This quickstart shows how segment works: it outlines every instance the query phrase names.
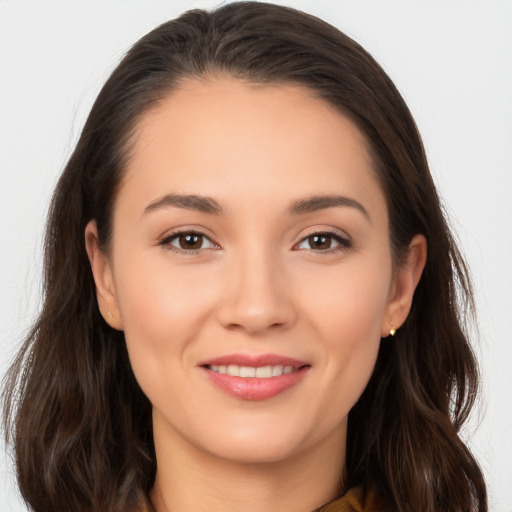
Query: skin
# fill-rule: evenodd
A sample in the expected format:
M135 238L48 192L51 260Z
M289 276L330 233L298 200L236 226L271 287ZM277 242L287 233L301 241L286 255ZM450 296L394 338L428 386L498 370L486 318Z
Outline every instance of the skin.
M157 512L201 510L215 511L312 510L341 493L348 413L363 391L371 375L382 338L405 321L426 258L426 244L422 235L412 239L407 260L399 269L392 266L386 201L375 177L362 135L349 120L300 86L257 86L227 78L187 82L141 120L135 139L134 151L114 209L112 244L108 255L99 251L94 220L86 227L86 244L97 287L98 303L106 321L114 328L123 330L136 379L152 403L158 472L151 498ZM256 355L271 353L306 361L310 366L305 377L295 386L268 400L245 400L228 395L208 380L199 362L232 353ZM190 194L212 197L223 209L222 215L169 205L147 207L167 194ZM336 194L358 202L366 212L352 205L333 206L303 213L290 213L290 205L299 200ZM178 230L205 234L199 250L180 249L180 238L169 238ZM311 244L313 233L330 233L319 248Z

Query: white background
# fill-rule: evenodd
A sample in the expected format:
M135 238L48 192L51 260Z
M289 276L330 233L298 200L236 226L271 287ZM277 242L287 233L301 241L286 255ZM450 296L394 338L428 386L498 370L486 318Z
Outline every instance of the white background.
M480 335L474 346L482 365L484 393L481 403L465 433L486 474L490 495L491 511L512 512L512 229L512 2L483 0L291 0L281 3L304 9L331 22L360 42L383 66L407 100L423 136L431 168L453 225L473 273L479 313ZM151 28L191 7L214 7L218 1L54 1L0 0L0 376L4 373L39 306L42 232L49 198L57 178L67 160L94 99L108 75L128 47ZM16 494L11 464L0 443L0 510L20 512L24 510Z

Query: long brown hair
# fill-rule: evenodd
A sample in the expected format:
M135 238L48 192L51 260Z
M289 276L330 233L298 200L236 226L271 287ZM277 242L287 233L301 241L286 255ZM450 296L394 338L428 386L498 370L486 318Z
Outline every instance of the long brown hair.
M386 509L400 511L486 511L486 489L479 466L457 434L476 398L478 379L476 363L464 329L464 312L473 305L468 274L445 221L414 120L393 83L371 56L351 39L322 20L289 8L254 2L228 4L211 12L196 9L158 27L136 43L114 71L97 98L76 147L58 183L50 208L45 241L44 307L9 372L4 385L4 418L8 440L14 444L19 485L25 501L37 512L136 511L155 481L156 463L152 439L151 405L140 389L132 373L122 333L111 329L102 319L96 303L95 288L84 245L84 227L93 218L97 222L100 244L108 252L113 205L130 155L130 144L141 116L173 91L184 78L222 75L257 83L291 83L304 85L353 120L365 136L388 207L394 260L399 265L414 234L424 234L428 243L428 258L408 319L392 340L383 341L371 381L349 416L345 485L376 491Z

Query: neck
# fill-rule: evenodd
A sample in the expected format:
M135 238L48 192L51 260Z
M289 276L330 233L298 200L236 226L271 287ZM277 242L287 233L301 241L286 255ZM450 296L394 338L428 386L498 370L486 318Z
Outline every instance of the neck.
M199 448L188 443L180 436L166 428L155 428L155 445L158 467L155 482L150 497L156 512L187 512L191 511L230 512L243 510L247 512L269 512L281 510L310 511L335 498L342 490L342 478L345 455L345 432L336 431L321 442L283 460L272 462L257 463L230 461L205 452Z

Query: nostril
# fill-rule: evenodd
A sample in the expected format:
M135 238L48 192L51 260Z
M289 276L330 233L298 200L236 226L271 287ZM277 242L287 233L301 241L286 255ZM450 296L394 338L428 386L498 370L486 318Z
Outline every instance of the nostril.
M248 333L255 334L270 330L274 332L293 325L296 318L296 311L291 301L282 299L267 291L266 293L245 289L244 295L236 294L227 297L219 303L217 310L217 318L224 328L234 331L244 331Z

